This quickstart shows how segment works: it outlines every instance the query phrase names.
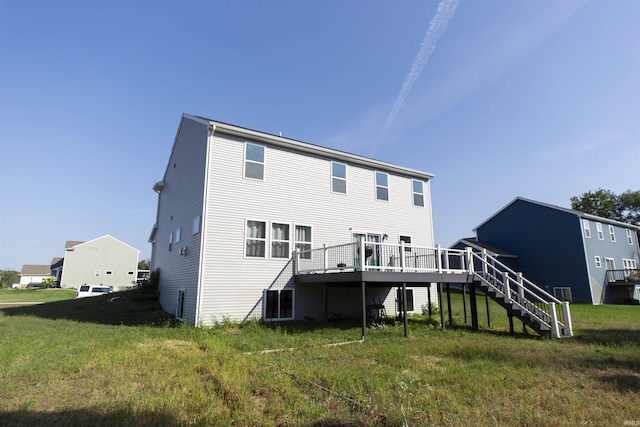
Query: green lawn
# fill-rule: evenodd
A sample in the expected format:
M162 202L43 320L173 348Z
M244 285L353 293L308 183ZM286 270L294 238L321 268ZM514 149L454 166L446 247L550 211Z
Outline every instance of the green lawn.
M72 299L75 295L75 290L71 289L57 289L0 289L0 304L5 303L32 302L48 302Z
M92 425L379 426L465 425L526 426L622 425L640 420L640 306L571 306L576 338L562 340L534 337L532 332L509 335L505 314L492 305L492 329L487 329L485 312L481 316L481 331L473 333L465 323L459 294L453 297L454 326L442 331L420 315L410 320L410 338L404 338L401 324L369 329L366 342L360 342L359 320L332 323L326 328L313 323L265 326L259 323L225 324L205 330L174 323L153 301L138 301L133 292L124 292L119 300L108 302L107 296L0 309L0 425ZM356 341L331 347L326 344ZM286 351L260 353L274 348Z

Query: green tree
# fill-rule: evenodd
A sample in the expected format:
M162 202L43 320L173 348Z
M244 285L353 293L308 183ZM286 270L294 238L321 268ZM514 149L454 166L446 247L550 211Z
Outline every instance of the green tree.
M619 195L619 201L622 219L622 221L628 223L640 226L640 190L633 191L629 190Z
M147 259L139 261L138 266L138 270L149 270L150 268L150 259Z
M572 209L586 213L618 221L623 221L622 209L620 199L616 194L609 190L599 189L594 192L589 191L579 196L575 196L570 198Z
M16 271L10 270L0 270L0 288L8 288L14 283L19 283L20 279L20 273Z

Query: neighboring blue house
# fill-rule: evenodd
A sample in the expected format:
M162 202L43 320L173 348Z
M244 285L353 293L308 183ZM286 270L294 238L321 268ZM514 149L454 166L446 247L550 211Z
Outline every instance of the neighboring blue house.
M484 249L510 267L521 272L539 286L563 300L596 304L633 302L640 299L640 251L637 239L638 226L623 223L569 209L518 197L474 229L477 238L462 239L455 244L454 248L472 247L475 252Z

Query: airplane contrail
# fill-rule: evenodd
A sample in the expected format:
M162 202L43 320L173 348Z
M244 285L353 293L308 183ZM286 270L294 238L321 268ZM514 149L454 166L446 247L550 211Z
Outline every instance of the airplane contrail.
M440 0L436 13L432 19L426 34L420 46L419 50L398 94L396 101L384 125L384 131L388 130L390 126L412 88L414 83L420 75L423 69L427 63L436 46L437 39L443 34L459 3L459 0Z

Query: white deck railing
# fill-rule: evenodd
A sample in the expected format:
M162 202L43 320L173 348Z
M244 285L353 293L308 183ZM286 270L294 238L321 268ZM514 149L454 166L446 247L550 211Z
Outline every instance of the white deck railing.
M561 301L497 260L486 253L485 249L479 254L468 248L463 250L443 248L438 245L434 247L424 247L404 244L392 244L376 242L366 242L362 238L357 242L306 250L298 250L293 253L295 275L360 271L401 272L416 273L431 272L447 274L472 274L495 293L495 299L499 298L536 322L549 328L553 337L569 337L573 335L569 307L569 303ZM562 310L558 311L556 305L562 306Z

